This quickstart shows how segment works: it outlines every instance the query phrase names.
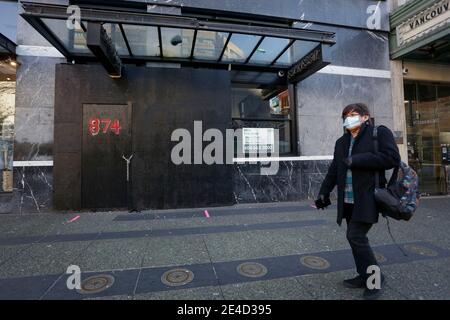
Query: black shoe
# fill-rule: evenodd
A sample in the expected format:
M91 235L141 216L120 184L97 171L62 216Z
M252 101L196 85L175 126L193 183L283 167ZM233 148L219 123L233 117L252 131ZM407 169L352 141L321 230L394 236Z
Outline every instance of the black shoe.
M362 288L366 288L366 284L364 279L359 275L356 277L351 279L347 279L343 281L343 285L348 288L354 288L352 289Z
M370 289L366 287L363 294L363 298L366 300L375 300L379 298L382 294L384 289L385 278L384 275L381 275L381 288L379 289Z

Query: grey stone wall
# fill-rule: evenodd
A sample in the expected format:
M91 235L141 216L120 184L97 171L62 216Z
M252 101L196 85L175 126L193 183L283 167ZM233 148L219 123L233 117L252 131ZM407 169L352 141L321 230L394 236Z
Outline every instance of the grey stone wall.
M55 65L65 61L65 59L50 57L27 55L18 55L19 65L17 69L15 119L14 161L38 161L53 160L54 101L55 73ZM13 213L49 211L52 207L52 167L19 167L15 166L14 171L14 192L13 203L9 206ZM31 46L50 47L50 44L23 19L19 15L17 26L17 45L27 49ZM19 14L21 9L19 4ZM19 53L23 51L19 49Z

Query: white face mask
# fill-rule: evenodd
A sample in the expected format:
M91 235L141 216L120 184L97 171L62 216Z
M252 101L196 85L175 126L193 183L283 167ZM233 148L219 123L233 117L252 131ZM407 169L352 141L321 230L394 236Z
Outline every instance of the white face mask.
M343 124L343 126L347 129L352 129L360 125L361 123L361 116L357 115L358 116L348 117L346 118Z

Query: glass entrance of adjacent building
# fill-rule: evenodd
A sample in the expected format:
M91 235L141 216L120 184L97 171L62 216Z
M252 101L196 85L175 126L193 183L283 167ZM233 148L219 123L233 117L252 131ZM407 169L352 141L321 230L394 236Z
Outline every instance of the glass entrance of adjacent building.
M10 196L13 190L13 153L14 131L15 98L16 94L16 69L17 65L16 58L16 44L17 14L18 6L17 2L7 1L0 0L0 95L0 172L0 197L3 195Z
M429 195L437 195L448 194L450 190L450 84L418 82L405 82L405 102L407 125L407 140L409 165L416 170L419 176L419 190L422 194Z

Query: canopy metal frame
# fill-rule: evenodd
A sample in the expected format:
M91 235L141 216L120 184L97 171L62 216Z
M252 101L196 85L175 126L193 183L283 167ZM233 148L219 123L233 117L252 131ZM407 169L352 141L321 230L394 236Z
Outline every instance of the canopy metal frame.
M0 32L0 47L6 52L2 52L2 54L5 54L14 58L15 58L16 54L16 44L12 41L2 34Z
M147 62L162 62L179 63L184 66L188 66L249 71L257 70L263 72L276 72L289 69L288 65L281 66L276 63L297 40L317 43L327 47L335 44L335 34L331 32L268 25L252 24L252 15L248 15L248 21L240 23L227 23L216 21L204 20L190 17L125 11L121 11L86 7L81 7L81 20L88 23L89 29L89 22L99 23L109 23L118 25L129 55L121 55L120 59L125 63L143 64ZM27 21L70 61L96 61L96 57L88 53L75 53L70 51L49 28L41 19L47 19L68 20L67 6L27 2L21 2L24 10L21 16ZM124 24L156 27L158 32L159 56L140 56L135 54L123 26ZM186 58L165 57L164 54L161 28L193 29L194 33L190 55ZM195 58L194 54L198 31L211 31L229 33L224 46L217 60L204 60ZM258 36L261 37L243 62L229 61L223 60L226 50L231 38L235 34ZM277 54L275 59L266 64L254 63L250 61L261 44L267 37L285 39L289 40L288 44ZM81 23L83 29L85 29L84 23Z

